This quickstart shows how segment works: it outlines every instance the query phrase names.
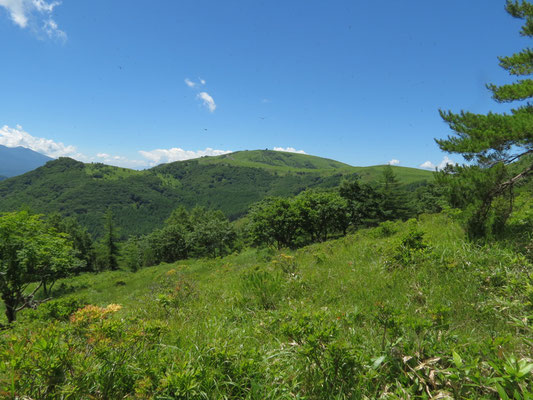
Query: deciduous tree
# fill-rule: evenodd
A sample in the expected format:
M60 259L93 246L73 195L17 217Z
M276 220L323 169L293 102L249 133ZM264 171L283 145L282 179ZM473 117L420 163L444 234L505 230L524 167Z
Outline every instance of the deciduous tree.
M32 296L44 285L49 286L59 278L66 275L71 267L76 266L76 260L71 243L66 239L66 235L58 233L44 222L39 215L31 215L25 211L4 214L0 215L0 293L5 306L5 311L9 324L15 320L17 312L27 307L33 307L38 304ZM26 292L29 286L34 283L36 285L30 294Z

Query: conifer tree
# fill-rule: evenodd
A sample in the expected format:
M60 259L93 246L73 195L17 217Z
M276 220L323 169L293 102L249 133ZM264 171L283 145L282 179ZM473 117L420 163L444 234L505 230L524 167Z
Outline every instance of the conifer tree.
M494 211L495 199L507 196L509 207L504 213L508 214L512 205L512 191L514 186L522 182L533 173L533 106L529 101L533 96L533 80L527 77L533 74L533 49L527 48L520 52L506 57L499 57L500 65L512 75L525 78L509 84L499 86L492 84L487 85L494 100L500 103L518 102L518 106L507 113L499 113L478 114L462 111L458 113L440 110L440 115L455 133L446 139L436 140L441 149L448 152L461 154L466 160L476 162L470 166L460 166L448 168L448 172L456 179L462 181L470 203L471 213L468 223L472 237L487 235L487 222ZM526 20L519 34L529 38L533 37L533 4L527 1L512 1L508 0L505 7L508 13L513 17ZM512 162L513 168L508 167Z
M406 192L400 188L400 184L391 166L387 164L383 170L383 183L380 191L382 197L381 208L384 220L407 219L410 214L407 204L408 204Z
M112 270L118 270L118 264L117 257L119 253L117 242L116 232L115 227L113 220L113 214L110 208L106 211L105 218L105 234L103 242L106 250L106 257L107 267Z

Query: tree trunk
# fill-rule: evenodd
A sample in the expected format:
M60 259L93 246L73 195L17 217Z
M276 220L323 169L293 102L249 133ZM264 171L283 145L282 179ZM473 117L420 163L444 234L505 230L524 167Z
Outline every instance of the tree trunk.
M12 299L6 299L4 298L5 309L5 313L8 321L8 324L10 324L16 320L16 301Z

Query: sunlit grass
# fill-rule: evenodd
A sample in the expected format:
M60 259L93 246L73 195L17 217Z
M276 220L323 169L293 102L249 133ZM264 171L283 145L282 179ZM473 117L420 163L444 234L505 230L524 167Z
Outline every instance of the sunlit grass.
M441 369L461 368L453 365L452 355L454 351L469 360L481 356L474 368L492 368L480 362L486 357L493 361L513 352L518 359L530 356L526 339L530 331L512 325L513 318L522 319L530 306L516 303L525 298L527 282L519 282L522 259L508 250L494 246L481 247L465 242L462 229L445 215L422 216L419 221L397 222L382 228L366 229L339 239L295 250L251 249L219 259L191 260L142 269L136 273L121 271L88 274L59 281L55 288L60 302L72 298L102 307L117 303L123 307L101 328L94 327L85 335L92 335L107 324L115 324L135 337L146 337L152 326L162 327L161 335L142 345L144 350L129 361L144 378L132 373L126 363L122 372L124 380L148 385L146 398L198 398L361 398L361 392L371 399L393 387L406 398L434 389L428 384L417 388L402 360L437 357ZM21 312L14 332L23 336L39 325L45 333L49 317L45 304L41 310ZM398 257L401 242L409 232L423 232L424 251L413 250L408 262ZM435 383L434 393L463 393L445 383ZM141 346L128 336L109 346L135 346ZM98 353L88 353L90 369L103 362ZM480 394L486 390L465 380L461 384ZM66 321L62 323L68 338L78 335ZM113 393L126 393L128 389L117 384ZM95 375L95 386L101 385L100 378ZM436 375L445 382L448 375Z

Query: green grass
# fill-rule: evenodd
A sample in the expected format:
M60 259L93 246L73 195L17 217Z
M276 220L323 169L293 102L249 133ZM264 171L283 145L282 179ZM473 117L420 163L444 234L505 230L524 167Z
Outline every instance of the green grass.
M320 173L326 175L333 173L348 174L358 173L364 182L380 181L385 165L381 165L368 167L361 167L353 166L333 160L314 156L308 155L267 150L256 150L254 151L241 151L225 155L213 157L203 157L197 160L201 164L214 164L231 165L244 167L263 168L282 175L298 172L301 173ZM403 184L408 184L425 180L430 181L433 179L432 172L430 171L413 168L393 166L393 169L399 181Z
M255 150L253 151L241 151L214 157L203 157L198 160L202 164L225 164L246 167L263 168L281 173L296 172L315 172L318 170L324 171L337 170L349 170L354 167L334 160L308 155L268 150Z
M59 299L35 311L23 311L15 328L0 338L0 353L6 367L0 370L0 383L5 393L18 392L40 398L58 398L71 390L72 397L119 398L246 398L261 399L428 398L428 393L443 398L498 398L496 382L506 391L521 396L532 390L531 373L514 380L498 370L512 353L517 358L531 357L531 322L521 322L533 308L533 295L527 273L531 266L523 256L496 245L478 246L465 241L462 229L445 215L433 215L405 223L389 223L383 228L362 230L353 235L293 251L249 250L220 259L192 260L143 269L135 273L121 271L82 275L57 283ZM100 306L119 303L123 308L110 318L76 328L74 322L50 320L54 302L61 304L69 299ZM23 343L38 343L45 334L60 341L48 343L50 354L61 354L65 361L60 373L35 367L46 363L41 347ZM423 232L424 250L401 247L401 241L415 232ZM56 373L59 384L48 385L50 395L43 389ZM9 348L10 338L23 344ZM131 355L125 359L120 358L121 351ZM83 366L85 374L75 372Z
M144 172L129 169L111 166L100 163L93 163L89 164L86 164L84 169L86 174L90 177L96 180L100 179L107 180L117 180L142 175Z

